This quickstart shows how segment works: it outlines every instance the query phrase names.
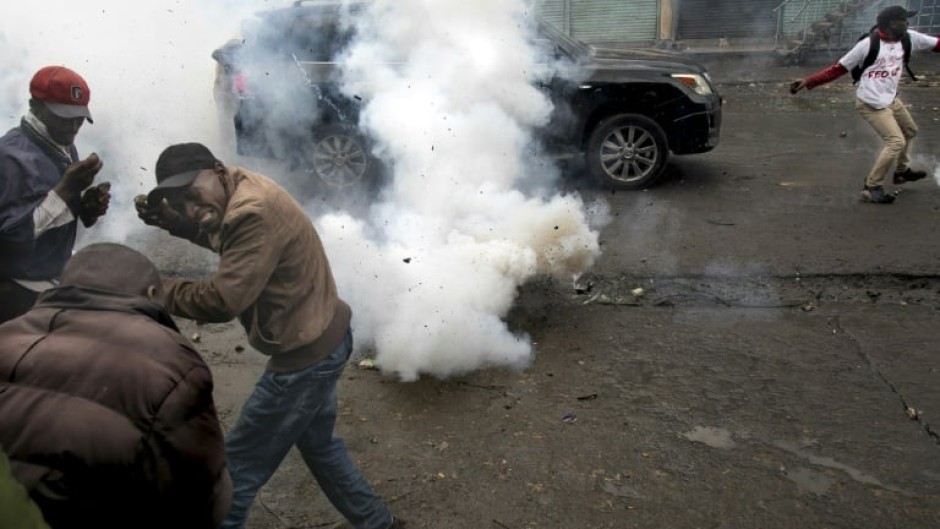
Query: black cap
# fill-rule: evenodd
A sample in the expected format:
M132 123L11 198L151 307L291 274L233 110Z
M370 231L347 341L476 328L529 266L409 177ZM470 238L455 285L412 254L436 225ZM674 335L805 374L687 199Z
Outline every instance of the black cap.
M201 171L211 169L221 163L208 148L199 143L184 143L169 146L160 154L156 163L155 174L158 185L149 193L148 202L152 203L181 188L190 184Z
M911 11L900 5L894 5L896 6L891 6L884 9L878 14L876 19L878 26L883 27L887 26L890 22L898 20L906 20L916 15L917 11Z

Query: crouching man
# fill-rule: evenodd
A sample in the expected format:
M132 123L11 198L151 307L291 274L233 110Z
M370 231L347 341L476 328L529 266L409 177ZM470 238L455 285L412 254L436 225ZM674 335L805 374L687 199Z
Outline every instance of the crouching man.
M220 524L231 502L231 484L226 468L222 433L213 401L211 373L200 356L180 333L162 304L161 276L145 256L125 246L103 242L79 250L66 264L58 286L41 293L32 310L0 326L0 444L10 456L14 477L26 487L52 529L68 527L124 528L214 528Z

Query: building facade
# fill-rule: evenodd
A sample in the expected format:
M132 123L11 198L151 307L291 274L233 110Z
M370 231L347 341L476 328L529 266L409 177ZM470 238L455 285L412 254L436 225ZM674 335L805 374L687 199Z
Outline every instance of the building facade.
M673 46L678 48L783 49L811 41L815 48L844 49L850 46L873 25L877 12L889 5L899 4L919 11L910 27L932 34L940 34L940 0L640 0L536 0L536 10L543 18L571 36L595 45L624 47Z

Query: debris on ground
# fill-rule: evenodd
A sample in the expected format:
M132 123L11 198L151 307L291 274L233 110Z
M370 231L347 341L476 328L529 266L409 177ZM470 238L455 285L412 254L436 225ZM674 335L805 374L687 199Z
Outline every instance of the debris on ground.
M358 368L366 370L378 370L378 367L374 359L367 358L362 360L358 364Z

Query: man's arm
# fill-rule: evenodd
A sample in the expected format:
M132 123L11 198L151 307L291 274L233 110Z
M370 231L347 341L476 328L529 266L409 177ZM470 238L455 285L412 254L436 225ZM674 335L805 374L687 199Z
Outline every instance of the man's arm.
M823 84L830 82L844 75L857 65L861 64L869 52L871 45L870 37L861 39L854 47L834 64L828 67L802 79L792 82L789 87L790 94L795 94L803 89L811 89Z
M34 238L40 237L44 232L72 222L75 218L67 203L53 190L50 190L42 201L33 212L33 230Z
M76 214L69 208L69 203L60 196L54 188L48 192L43 200L32 213L34 238L38 238L47 231L70 223L76 218ZM79 202L78 213L86 227L92 226L98 218L106 213L110 202L110 184L106 182L94 187L87 188L83 193Z
M910 29L908 33L911 39L912 47L912 51L927 51L940 52L940 37L929 35Z
M808 90L820 85L830 82L848 73L848 69L838 62L831 66L814 74L793 82L790 86L790 93L795 94L804 88Z
M194 282L171 278L164 281L168 309L175 315L207 322L222 322L231 320L243 312L257 300L272 274L280 257L284 238L271 233L265 222L265 215L259 210L264 206L257 206L255 210L244 213L233 219L227 219L223 227L221 257L217 272L210 279L199 282Z
M34 190L30 190L30 175L33 170L21 157L5 151L0 156L0 239L7 245L31 244L37 235L34 225L35 212L44 199ZM50 211L59 208L49 207Z
M38 177L35 167L25 163L17 156L5 152L0 165L0 238L9 243L28 244L47 231L72 222L82 212L81 193L89 186L100 169L102 164L97 155L93 154L84 160L71 164L65 171L56 186L41 196L37 196L35 187L31 192L29 181Z

